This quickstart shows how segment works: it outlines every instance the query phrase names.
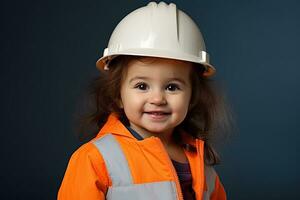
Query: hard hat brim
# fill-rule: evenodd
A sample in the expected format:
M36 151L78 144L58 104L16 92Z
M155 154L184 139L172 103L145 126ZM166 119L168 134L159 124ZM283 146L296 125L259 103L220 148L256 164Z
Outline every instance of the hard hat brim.
M201 57L183 54L182 52L171 52L162 50L158 51L157 49L153 50L154 49L132 49L130 50L126 49L126 52L118 51L118 53L108 53L99 59L96 63L97 68L102 70L108 67L107 65L110 61L111 60L116 57L122 55L140 56L155 57L173 59L190 62L197 63L203 65L206 69L202 76L207 76L205 77L211 76L215 73L216 69L209 63L209 58L207 53L205 51L204 54L206 56L201 56Z

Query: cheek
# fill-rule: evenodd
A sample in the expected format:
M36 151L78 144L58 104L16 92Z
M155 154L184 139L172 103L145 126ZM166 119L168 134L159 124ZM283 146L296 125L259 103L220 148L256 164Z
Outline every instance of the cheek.
M121 94L121 99L124 110L128 110L136 108L141 104L141 98L138 98L133 92L126 90L124 90Z
M177 111L182 112L186 112L188 109L190 101L190 97L189 95L185 95L178 98L174 99L169 103L171 103L174 110Z

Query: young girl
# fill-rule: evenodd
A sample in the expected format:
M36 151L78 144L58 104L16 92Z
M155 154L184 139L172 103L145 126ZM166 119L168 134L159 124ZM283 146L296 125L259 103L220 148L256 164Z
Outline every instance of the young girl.
M216 127L216 122L224 121L218 109L221 102L212 88L208 77L216 71L209 63L202 36L198 28L191 18L181 11L177 9L175 4L157 3L151 2L147 6L137 9L125 17L117 26L111 36L108 47L104 51L104 56L97 61L97 66L101 72L100 76L94 83L95 110L89 118L89 122L97 124L99 128L91 140L82 146L72 155L58 194L58 199L65 200L83 199L144 200L175 200L226 199L226 194L218 176L212 166L218 163L219 159L211 145L209 140Z

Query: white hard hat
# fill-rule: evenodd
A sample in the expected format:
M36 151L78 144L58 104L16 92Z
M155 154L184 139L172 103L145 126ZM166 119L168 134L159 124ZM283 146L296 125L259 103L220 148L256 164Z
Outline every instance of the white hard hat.
M104 49L103 56L96 63L97 68L102 69L107 69L109 64L110 60L119 55L125 55L148 56L174 59L192 62L202 64L206 69L203 76L210 76L215 73L215 69L209 62L209 56L205 48L205 44L201 32L193 20L181 10L177 9L175 4L171 3L168 5L162 1L158 4L154 2L150 2L147 6L136 9L121 20L114 30L109 40L108 47Z

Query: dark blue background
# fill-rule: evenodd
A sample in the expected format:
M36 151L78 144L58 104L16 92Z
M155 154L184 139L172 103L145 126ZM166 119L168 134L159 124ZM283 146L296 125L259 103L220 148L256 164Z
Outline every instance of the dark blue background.
M126 14L139 7L144 5L149 1L136 1L114 0L110 1L92 0L81 1L37 0L20 1L1 1L1 83L1 132L0 199L55 199L70 155L80 144L75 137L73 128L74 114L80 98L89 80L97 75L95 63L105 47L113 29ZM219 1L200 0L184 1L174 1L178 7L188 13L199 25L205 38L207 49L218 71L215 79L221 83L234 110L236 121L236 127L231 137L222 148L223 163L217 169L228 194L228 199L299 199L299 152L300 132L298 127L300 116L300 75L299 52L300 38L300 1L235 0Z

